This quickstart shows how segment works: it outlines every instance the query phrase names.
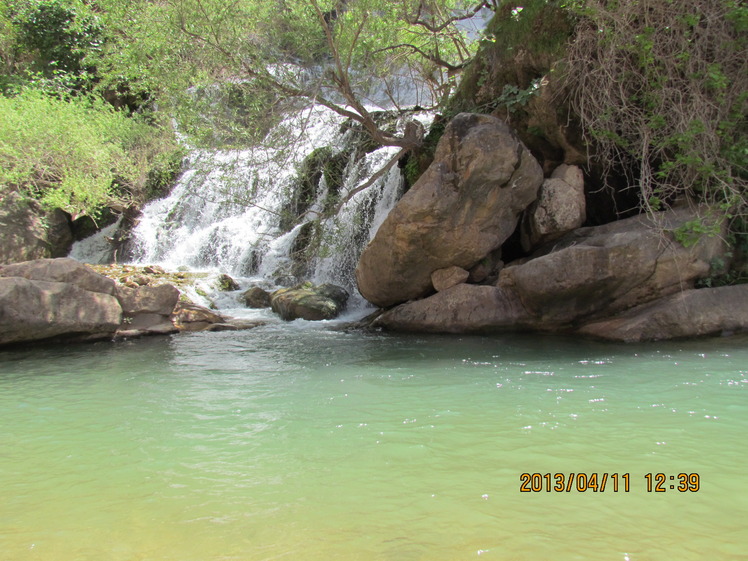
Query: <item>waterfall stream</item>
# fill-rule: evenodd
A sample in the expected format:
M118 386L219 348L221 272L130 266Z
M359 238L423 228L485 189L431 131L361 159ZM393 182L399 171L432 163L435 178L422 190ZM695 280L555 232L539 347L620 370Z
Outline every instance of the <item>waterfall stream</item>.
M132 232L128 252L130 262L138 264L158 264L169 270L184 269L227 273L235 277L259 279L278 285L288 285L303 280L335 283L357 296L354 272L359 255L403 192L402 171L396 166L341 205L347 194L365 182L397 155L397 147L367 147L361 130L344 118L323 107L316 106L287 117L271 134L266 144L240 150L191 150L180 178L168 196L148 203ZM101 240L104 234L77 243L71 255L84 261L94 262L101 253ZM391 127L402 131L406 121L393 113L381 112ZM428 128L432 114L409 114Z

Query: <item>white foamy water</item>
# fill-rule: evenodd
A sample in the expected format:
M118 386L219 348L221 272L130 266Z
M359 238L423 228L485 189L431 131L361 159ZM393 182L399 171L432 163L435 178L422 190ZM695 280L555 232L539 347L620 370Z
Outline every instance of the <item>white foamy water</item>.
M265 279L292 279L294 271L292 257L295 242L305 223L318 218L320 237L315 256L308 256L307 278L316 282L334 282L355 293L354 269L363 247L369 242L401 194L403 182L400 170L395 164L373 184L352 196L333 218L321 219L329 189L323 174L308 210L291 232L281 229L281 216L288 213L300 165L316 149L327 148L346 161L342 174L341 198L361 185L398 155L397 147L383 147L361 156L355 142L357 133L344 125L345 119L325 108L315 107L289 117L272 133L274 137L268 144L244 150L218 151L193 150L187 162L183 174L169 195L146 205L133 232L132 261L142 264L157 264L172 270L180 268L224 272L240 277L261 277ZM76 250L83 260L93 261L97 249L91 247ZM415 116L427 128L433 116L425 114ZM396 124L401 133L405 125L405 118Z

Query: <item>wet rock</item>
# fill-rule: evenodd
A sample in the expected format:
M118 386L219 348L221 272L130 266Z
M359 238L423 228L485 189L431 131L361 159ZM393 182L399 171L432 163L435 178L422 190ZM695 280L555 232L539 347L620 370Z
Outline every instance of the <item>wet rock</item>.
M240 286L232 277L226 274L221 274L218 278L217 282L217 286L218 290L225 292L239 290Z
M173 315L173 322L176 328L180 331L201 331L207 329L212 325L217 324L226 323L225 317L199 305L183 302L178 302Z
M265 308L270 307L270 294L262 288L256 286L249 289L240 295L239 300L244 303L246 307L259 309L260 308Z
M453 266L469 269L502 244L512 233L523 210L534 201L543 179L541 167L512 131L499 119L486 115L460 114L449 123L437 147L433 163L391 211L372 241L363 252L356 271L359 290L366 299L379 306L386 307L423 296L432 290L431 272Z
M636 342L711 335L725 335L748 331L748 285L738 285L725 287L688 290L633 308L614 317L589 323L578 330L579 333L597 338L619 341Z
M343 288L328 284L315 286L311 283L304 283L294 287L277 290L271 294L271 308L283 319L289 321L299 318L312 321L333 319L339 315L345 308L349 295Z

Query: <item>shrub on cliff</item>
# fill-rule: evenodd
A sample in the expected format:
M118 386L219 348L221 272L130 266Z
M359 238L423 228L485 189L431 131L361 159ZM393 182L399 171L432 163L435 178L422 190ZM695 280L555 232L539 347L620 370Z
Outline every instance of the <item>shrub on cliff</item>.
M83 97L61 98L35 89L25 89L15 97L0 97L0 188L18 190L52 208L61 208L75 217L84 214L95 216L104 206L112 204L127 205L132 199L140 199L156 169L170 165L167 155L176 151L170 134L113 109L102 101Z

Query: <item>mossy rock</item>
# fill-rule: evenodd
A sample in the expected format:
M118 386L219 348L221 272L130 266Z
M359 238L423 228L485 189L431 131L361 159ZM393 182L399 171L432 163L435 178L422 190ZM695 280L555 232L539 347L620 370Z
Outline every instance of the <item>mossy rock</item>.
M301 318L310 321L327 320L337 317L345 308L349 295L343 288L329 284L316 286L309 282L305 282L290 288L279 289L270 295L272 310L285 320L290 321Z

